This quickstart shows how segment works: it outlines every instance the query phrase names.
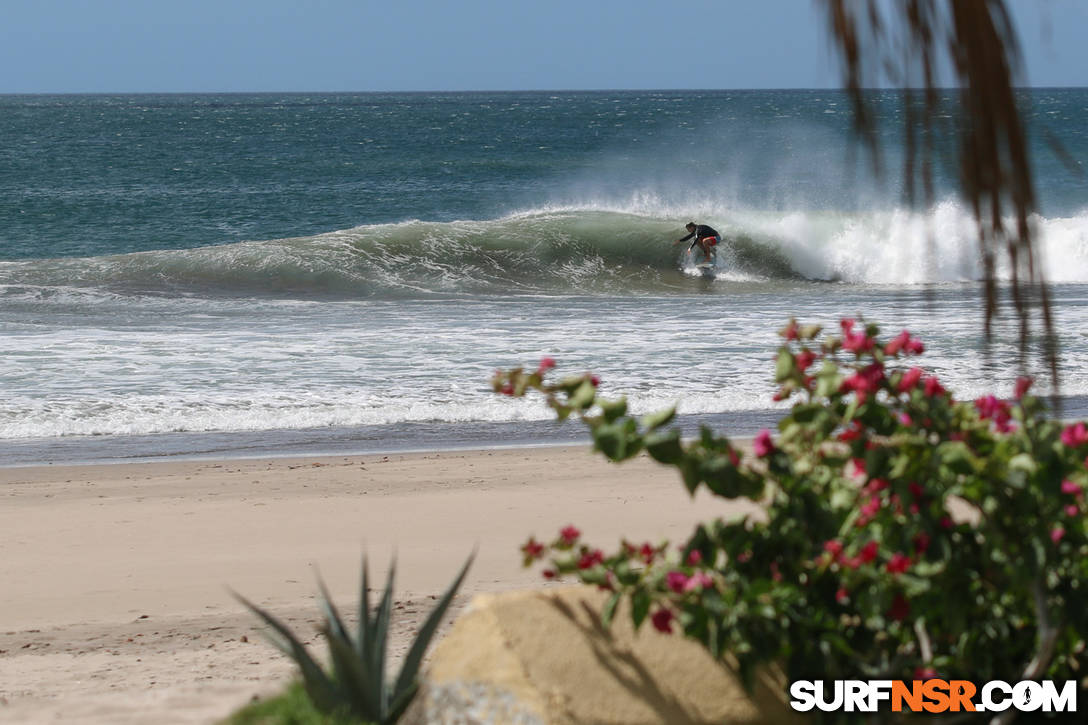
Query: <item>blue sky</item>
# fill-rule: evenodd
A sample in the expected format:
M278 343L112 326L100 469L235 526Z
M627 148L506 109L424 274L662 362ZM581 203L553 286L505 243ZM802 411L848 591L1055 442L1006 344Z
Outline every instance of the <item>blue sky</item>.
M0 33L0 93L106 92L317 91L837 87L838 69L814 0L230 0L3 0L4 20ZM1029 85L1088 86L1088 47L1082 36L1088 25L1088 3L1081 0L1011 0L1027 59Z

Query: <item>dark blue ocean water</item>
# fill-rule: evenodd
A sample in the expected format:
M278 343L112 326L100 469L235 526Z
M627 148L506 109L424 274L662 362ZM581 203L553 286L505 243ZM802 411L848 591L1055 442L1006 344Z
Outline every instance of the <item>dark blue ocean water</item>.
M527 92L523 93L0 96L0 389L5 391L0 437L32 461L54 450L124 450L126 455L186 452L185 435L204 436L196 447L261 449L261 442L343 440L429 445L474 440L473 426L499 426L520 440L547 415L539 404L495 399L486 389L490 370L552 355L575 370L592 369L644 410L676 401L691 415L767 415L774 331L790 316L829 322L850 313L917 330L928 339L931 365L967 395L1012 383L1012 323L999 322L996 354L982 355L973 222L955 194L954 96L938 121L937 194L932 208L906 206L901 178L903 105L895 94L878 94L884 175L879 178L851 134L850 104L839 91ZM1084 326L1088 293L1088 180L1050 153L1047 137L1059 139L1076 166L1088 159L1088 90L1039 90L1021 94L1030 129L1041 215L1036 220L1066 339L1064 392L1088 395ZM724 235L713 276L702 277L675 241L689 219L713 225Z

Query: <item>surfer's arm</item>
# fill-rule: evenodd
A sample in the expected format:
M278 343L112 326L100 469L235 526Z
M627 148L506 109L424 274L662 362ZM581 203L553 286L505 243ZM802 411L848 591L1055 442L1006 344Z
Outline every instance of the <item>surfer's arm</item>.
M695 232L692 232L682 238L677 240L674 244L679 244L687 241L695 236Z

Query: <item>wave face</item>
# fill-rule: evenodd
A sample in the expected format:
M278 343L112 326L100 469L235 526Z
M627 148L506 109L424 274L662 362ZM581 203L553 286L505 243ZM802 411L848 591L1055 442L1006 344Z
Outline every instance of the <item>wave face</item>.
M688 216L715 226L723 236L715 267L716 280L756 282L795 279L881 285L955 282L980 278L981 268L974 245L974 222L960 205L946 201L927 214L904 210L856 212L693 211L686 216L592 207L559 207L524 212L489 221L411 222L366 226L308 237L87 258L0 262L0 284L13 288L92 288L115 292L244 296L324 296L358 298L396 298L451 294L598 294L663 292L689 282L694 258L685 254L687 245L672 246ZM1088 282L1088 213L1069 217L1036 220L1048 278L1054 282Z

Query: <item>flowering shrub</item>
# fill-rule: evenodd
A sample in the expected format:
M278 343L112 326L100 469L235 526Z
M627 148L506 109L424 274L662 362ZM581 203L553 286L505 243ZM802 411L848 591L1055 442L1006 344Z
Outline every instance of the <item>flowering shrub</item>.
M1012 401L992 396L957 402L936 377L909 363L925 346L907 332L882 342L877 326L843 319L840 333L821 337L821 328L789 322L775 363L776 398L794 401L775 438L766 430L755 437L749 454L704 426L695 440L683 441L669 410L637 419L627 414L626 400L603 400L591 375L546 381L551 359L534 372L521 369L495 373L495 391L518 396L538 390L560 418L580 417L589 428L596 449L616 462L642 453L678 470L689 494L703 486L716 496L759 501L765 515L704 522L681 546L624 541L610 553L591 545L570 525L551 541L529 540L522 548L525 564L543 563L546 578L570 575L613 592L601 616L608 624L621 598L629 598L636 628L648 620L661 631L680 630L719 657L731 654L747 682L760 663L781 662L789 679L960 678L978 681L1083 677L1088 660L1088 541L1084 492L1088 482L1088 428L1047 419L1044 403L1030 393L1030 379L1019 379Z

